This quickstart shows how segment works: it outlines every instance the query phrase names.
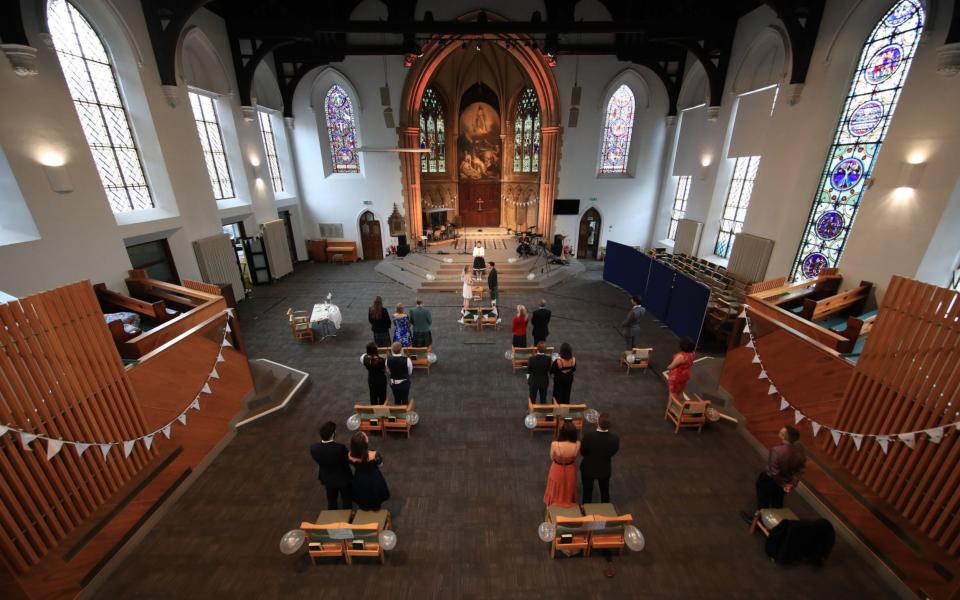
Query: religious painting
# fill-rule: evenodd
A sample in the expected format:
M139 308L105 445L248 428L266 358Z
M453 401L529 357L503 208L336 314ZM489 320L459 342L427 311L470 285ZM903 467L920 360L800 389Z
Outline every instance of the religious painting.
M461 113L459 145L460 154L459 173L461 180L500 180L501 148L499 115L496 109L486 102L475 102L468 105Z

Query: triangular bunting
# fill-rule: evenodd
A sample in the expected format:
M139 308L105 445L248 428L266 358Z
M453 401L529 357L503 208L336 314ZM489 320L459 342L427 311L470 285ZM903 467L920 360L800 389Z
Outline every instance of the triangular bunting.
M82 456L83 454L92 444L86 443L76 443L75 448L79 456Z
M877 436L876 441L880 446L884 454L887 454L890 441L890 438L887 436Z
M226 337L224 337L224 338L221 345L223 346L221 347L232 347L232 345Z
M765 370L762 370L758 377L758 379L766 379L769 377L768 376Z
M51 439L47 439L47 460L52 459L55 455L59 453L63 445L63 441Z
M155 434L151 434L146 436L142 439L148 451L151 448L153 439Z
M225 362L222 352L218 354L216 362L217 363Z
M749 322L744 326L743 332L749 334L751 331L750 327Z
M830 433L836 447L837 445L838 447L841 435L841 433L840 432L835 430L831 430Z
M0 425L0 437L1 437L9 431L9 427L8 427L4 425Z
M752 360L752 363L755 364L760 364L761 362L761 360L758 354L755 354Z
M911 449L915 448L915 433L904 433L897 436L900 441L904 443L907 447Z
M201 391L201 393L212 394L212 391L208 383L205 383Z
M104 459L106 459L113 445L109 444L102 444L99 446Z
M36 434L29 433L21 431L20 436L21 442L25 450L32 450L28 445L38 437Z
M804 418L804 416L800 411L795 409L795 424L799 424Z
M170 440L171 432L171 426L172 425L168 424L162 428L161 431L166 438Z
M821 427L820 423L817 422L812 420L810 422L813 433L813 435L815 438L818 434Z
M777 388L772 384L771 383L768 389L768 395L776 395L778 392Z
M226 312L232 317L234 317L236 316L236 312L234 308L228 308Z
M944 432L943 428L932 428L924 431L924 432L932 443L939 444L943 437Z
M789 403L783 398L781 398L780 407L781 411L785 410L790 407Z
M747 348L750 348L755 349L755 344L753 339L751 338L747 344L746 345Z
M219 379L220 377L215 367L210 373L209 377L212 379Z
M200 410L200 405L199 398L197 398L191 403L190 408L191 408L198 411Z
M125 457L129 457L134 447L136 440L129 440L123 442L123 449Z
M747 316L746 309L744 308L738 316L738 318L746 318Z
M180 424L186 425L187 419L186 413L182 413L176 418L182 423Z
M858 452L861 447L864 435L860 434L850 434L856 448Z
M228 321L226 324L225 328L225 332L229 334L232 330Z

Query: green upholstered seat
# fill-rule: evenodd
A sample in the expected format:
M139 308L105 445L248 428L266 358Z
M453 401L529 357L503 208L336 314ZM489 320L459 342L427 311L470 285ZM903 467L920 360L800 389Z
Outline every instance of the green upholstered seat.
M317 524L346 523L350 523L351 511L349 510L325 510L320 512L315 522Z
M773 529L784 520L800 520L792 510L784 508L779 509L761 509L760 514L761 521L763 525L768 531Z

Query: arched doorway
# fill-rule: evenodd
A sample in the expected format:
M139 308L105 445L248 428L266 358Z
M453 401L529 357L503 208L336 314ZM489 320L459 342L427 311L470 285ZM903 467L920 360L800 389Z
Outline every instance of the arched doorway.
M360 215L359 222L361 245L364 260L379 260L383 259L383 247L381 233L381 226L379 221L371 211L366 211Z
M580 222L577 249L577 259L587 258L596 260L599 254L599 248L601 232L601 218L599 213L595 208L591 208L583 214Z

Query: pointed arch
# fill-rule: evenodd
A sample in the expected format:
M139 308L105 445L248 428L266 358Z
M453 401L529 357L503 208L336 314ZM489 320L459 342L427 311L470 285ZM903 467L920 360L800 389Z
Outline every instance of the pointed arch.
M628 85L622 83L609 97L605 106L599 172L603 174L626 174L629 159L636 108L636 96Z
M516 106L514 117L514 148L513 173L538 173L540 165L541 127L539 101L533 87L526 87L521 90Z
M446 173L446 134L445 109L442 97L434 87L428 87L424 93L420 107L420 131L419 148L432 150L429 154L425 153L420 154L420 167L421 173Z

